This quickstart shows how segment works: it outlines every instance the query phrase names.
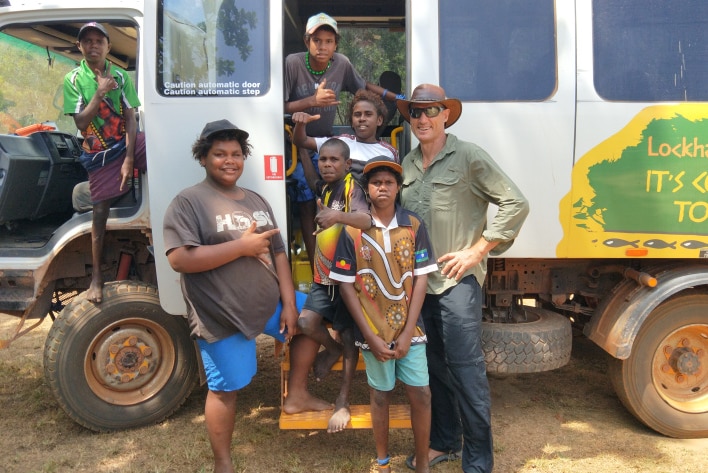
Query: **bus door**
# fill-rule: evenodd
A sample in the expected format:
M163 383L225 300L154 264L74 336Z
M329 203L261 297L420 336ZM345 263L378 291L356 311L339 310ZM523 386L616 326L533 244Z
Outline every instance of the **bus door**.
M163 215L172 198L182 189L204 179L204 172L191 156L191 146L207 122L226 119L248 132L253 146L252 155L248 158L240 183L266 197L273 208L276 220L285 238L286 210L283 130L282 45L282 1L245 0L237 3L219 0L146 0L145 5L145 24L150 26L143 36L144 48L142 71L144 75L147 152L149 156L150 207L159 286L170 290L160 292L162 306L170 313L184 313L185 309L177 281L178 275L169 267L164 254L162 230Z

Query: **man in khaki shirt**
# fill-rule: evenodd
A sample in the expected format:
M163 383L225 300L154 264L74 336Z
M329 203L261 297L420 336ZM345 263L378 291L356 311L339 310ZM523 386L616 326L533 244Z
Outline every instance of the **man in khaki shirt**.
M487 254L500 254L510 247L517 235L529 211L528 202L518 188L483 149L472 143L462 141L445 131L461 116L462 104L458 99L446 98L443 88L430 84L422 84L415 88L410 100L398 100L397 107L420 143L402 160L404 180L401 193L403 206L421 216L425 223L441 270L429 275L427 292L422 312L428 338L427 352L432 398L432 419L429 458L430 464L462 458L463 472L492 472L493 456L489 388L481 342L482 304L482 286L486 274ZM487 222L487 210L490 202L499 208L492 222ZM413 458L408 458L407 465L413 467Z

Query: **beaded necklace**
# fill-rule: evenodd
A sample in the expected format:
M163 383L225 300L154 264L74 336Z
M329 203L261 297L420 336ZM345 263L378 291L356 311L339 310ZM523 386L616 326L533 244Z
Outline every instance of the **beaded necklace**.
M306 52L305 61L306 67L308 71L312 74L317 76L322 75L330 68L331 64L331 60L329 61L328 61L327 65L324 70L318 71L314 71L310 65L309 56L309 52L310 51Z

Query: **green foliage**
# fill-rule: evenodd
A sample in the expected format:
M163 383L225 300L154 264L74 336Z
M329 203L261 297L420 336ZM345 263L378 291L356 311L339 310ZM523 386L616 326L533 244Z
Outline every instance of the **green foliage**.
M385 71L394 71L402 77L402 84L405 84L405 54L406 50L405 43L405 35L403 31L394 31L382 28L340 28L341 38L338 45L338 51L348 57L354 67L364 79L377 85L379 77ZM336 120L336 124L348 124L347 112L351 99L350 95L346 94L341 97Z
M11 101L6 100L2 91L1 89L0 91L0 112L7 112L9 108L15 105L15 103Z
M48 121L56 122L61 130L74 133L76 129L71 118L63 114L63 96L62 91L64 75L76 66L72 60L53 55L48 56L47 50L22 42L0 32L0 100L0 133L12 133L15 128Z
M239 49L241 58L245 62L254 48L249 44L249 30L255 29L257 22L256 11L248 11L242 8L236 7L234 0L225 0L220 9L219 8L217 27L222 31L226 45L231 46L235 46Z
M217 74L221 77L229 77L235 73L235 62L232 60L217 58Z

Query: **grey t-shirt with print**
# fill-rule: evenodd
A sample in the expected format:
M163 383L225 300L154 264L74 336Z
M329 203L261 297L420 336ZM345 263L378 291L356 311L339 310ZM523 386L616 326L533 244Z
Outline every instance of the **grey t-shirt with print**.
M270 264L254 257L242 257L209 271L181 274L181 285L188 312L188 318L192 336L213 342L240 332L250 340L263 332L266 323L275 311L280 295L278 282L273 262L275 254L285 252L285 246L281 237L278 233L271 240ZM270 204L258 194L244 188L245 196L242 200L229 199L210 186L205 180L180 192L169 205L164 218L164 238L166 251L185 246L211 245L239 239L255 219L258 233L277 227Z
M309 72L305 64L305 51L288 55L285 61L285 83L284 98L285 102L296 101L314 95L321 80L326 79L326 88L334 91L339 99L340 91L346 91L353 94L366 87L366 82L356 71L347 57L335 52L330 67L321 75L314 75ZM315 107L303 110L311 115L320 114L320 119L307 124L306 131L307 135L316 137L325 136L332 136L337 106L330 106L326 107Z

